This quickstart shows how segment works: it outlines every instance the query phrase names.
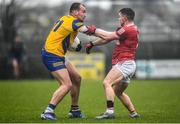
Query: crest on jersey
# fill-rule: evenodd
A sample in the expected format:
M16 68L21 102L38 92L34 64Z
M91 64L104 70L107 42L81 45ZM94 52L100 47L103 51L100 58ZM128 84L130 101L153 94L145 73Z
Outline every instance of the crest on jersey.
M84 24L81 22L79 22L75 24L77 27L82 26Z
M55 62L54 64L53 62L53 67L55 67L65 64L62 62Z
M120 35L124 33L125 32L124 28L122 28L117 31L118 35Z

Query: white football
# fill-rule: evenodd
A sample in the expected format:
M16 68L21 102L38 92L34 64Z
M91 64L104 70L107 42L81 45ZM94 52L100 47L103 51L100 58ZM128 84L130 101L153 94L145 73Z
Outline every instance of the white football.
M78 46L79 45L81 44L81 42L77 36L74 40L73 44L70 46L68 50L71 51L78 51L76 50Z

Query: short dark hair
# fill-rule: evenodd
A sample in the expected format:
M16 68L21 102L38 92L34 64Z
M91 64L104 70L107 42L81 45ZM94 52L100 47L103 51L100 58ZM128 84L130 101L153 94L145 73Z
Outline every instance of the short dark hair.
M129 20L133 21L135 16L135 12L130 8L124 8L119 11L120 12L128 18L128 20Z
M70 11L69 12L71 13L75 10L79 10L80 9L80 5L84 6L85 8L85 5L81 3L77 2L74 3L73 2L70 8Z

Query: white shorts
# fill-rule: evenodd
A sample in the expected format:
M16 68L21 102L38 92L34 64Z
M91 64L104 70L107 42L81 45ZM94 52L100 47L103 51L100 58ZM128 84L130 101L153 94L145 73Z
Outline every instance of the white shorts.
M130 81L130 80L134 74L136 69L136 64L134 60L128 60L121 63L122 62L120 62L113 66L113 67L118 69L123 75L123 79L120 81L123 83L129 83Z

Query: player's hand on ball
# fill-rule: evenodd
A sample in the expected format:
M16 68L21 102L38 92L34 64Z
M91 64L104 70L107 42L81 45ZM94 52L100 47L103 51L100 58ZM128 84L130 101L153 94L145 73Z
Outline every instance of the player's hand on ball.
M90 51L94 45L93 44L91 41L85 45L86 53L89 54L90 54Z
M74 50L78 52L82 49L82 47L81 40L79 44L78 44L76 49Z
M86 34L89 35L91 35L95 34L96 28L96 26L94 25L90 25L86 26L87 28Z
M81 42L77 36L74 40L74 42L69 46L68 50L70 51L74 51L79 52L81 50L82 46Z

